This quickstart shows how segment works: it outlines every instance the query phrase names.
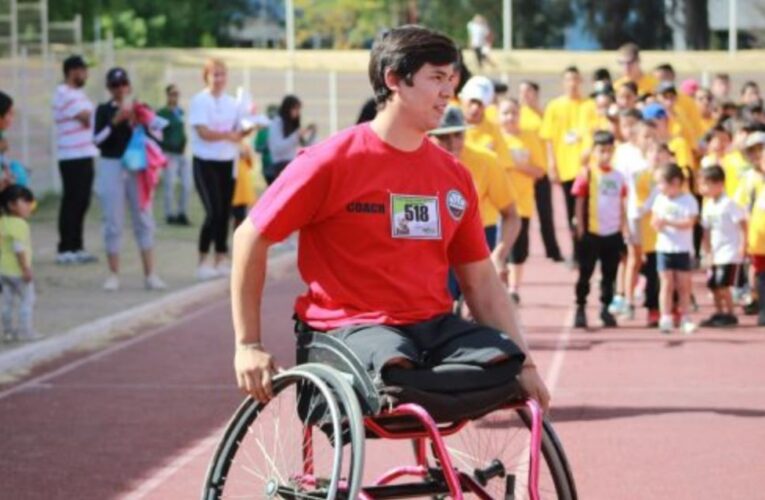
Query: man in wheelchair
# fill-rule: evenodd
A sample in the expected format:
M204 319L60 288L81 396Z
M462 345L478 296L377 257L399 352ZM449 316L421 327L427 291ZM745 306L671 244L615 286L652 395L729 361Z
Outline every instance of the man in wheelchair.
M260 307L265 278L268 247L299 230L298 267L308 290L295 303L299 331L324 332L343 342L361 362L379 386L419 385L419 389L437 392L475 388L461 370L459 377L430 376L456 366L489 370L500 384L513 384L547 409L550 397L528 350L512 303L490 259L471 175L454 157L427 139L427 132L437 127L459 80L455 68L461 53L450 38L422 27L404 26L382 36L373 47L368 71L380 112L371 123L357 125L302 151L261 198L245 222L235 231L231 282L233 319L236 338L235 369L239 387L262 403L271 399L275 362L261 341ZM448 268L453 267L476 323L468 322L450 313L452 302L447 286Z

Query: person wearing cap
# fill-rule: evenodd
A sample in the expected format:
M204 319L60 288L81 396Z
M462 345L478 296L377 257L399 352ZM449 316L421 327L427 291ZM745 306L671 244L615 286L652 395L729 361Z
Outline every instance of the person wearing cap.
M559 247L555 230L553 215L551 185L547 173L547 157L545 145L539 134L542 122L542 115L543 111L539 103L539 86L536 82L525 80L520 83L518 93L520 105L519 128L530 153L530 163L543 169L544 174L534 183L534 196L540 231L547 258L557 262L563 262L564 260Z
M500 165L504 170L512 167L512 159L504 141L497 122L490 120L486 114L486 109L494 104L494 86L491 80L483 76L473 76L466 83L459 94L462 111L466 121L471 126L466 132L466 141L471 144L489 149L496 154Z
M506 267L505 262L519 232L520 222L514 204L513 190L504 171L497 162L496 154L482 147L465 142L465 133L469 128L460 109L451 105L446 110L438 128L432 130L428 133L434 142L453 155L470 171L478 196L479 210L488 246L492 250L491 259L499 275L504 279ZM455 299L459 296L459 287L453 273L450 277L450 289ZM500 220L501 234L497 239L497 225Z
M208 280L228 275L228 232L234 186L234 166L239 154L239 144L247 134L240 127L240 107L235 98L225 92L227 81L227 69L223 60L211 59L205 63L202 75L206 87L192 98L189 108L189 122L192 128L191 141L195 185L204 206L206 215L200 230L198 246L199 260L196 275L199 280ZM214 242L214 256L212 264L207 261ZM269 133L269 142L273 141Z
M692 151L686 140L680 135L672 135L670 128L669 115L665 107L659 103L650 103L643 107L642 114L644 120L653 122L656 126L657 141L666 143L673 154L675 158L675 163L679 165L684 171L687 178L690 178L692 165Z
M765 152L765 132L757 131L748 135L744 146L745 152L754 167L749 176L748 181L740 186L737 201L747 208L749 212L749 217L747 241L747 249L751 264L755 286L752 304L756 306L752 310L757 309L758 317L757 326L765 326Z
M652 93L658 82L654 77L642 71L639 51L639 47L633 43L628 43L621 46L618 50L618 64L623 70L623 75L614 82L614 88L618 89L620 86L629 81L634 82L636 85L640 96Z
M131 86L127 72L123 68L113 67L106 74L106 85L111 97L109 101L101 104L96 108L94 132L96 144L100 151L96 184L96 191L99 197L102 211L103 231L109 274L103 286L104 290L112 292L120 289L120 255L126 204L130 213L134 236L141 255L144 277L144 285L147 290L159 290L167 287L155 272L154 259L154 236L155 228L151 203L142 209L139 202L138 172L128 170L123 164L122 159L133 134L133 128L136 118L133 105L130 100Z
M95 171L95 158L99 152L93 141L92 131L94 106L83 90L88 78L88 66L80 55L72 55L63 62L64 81L56 87L52 103L56 137L56 153L62 184L62 194L58 220L59 241L57 248L56 264L82 264L97 261L96 257L84 249L84 222L90 203Z
M522 279L523 266L529 255L529 228L535 205L535 181L545 175L545 171L541 165L534 163L534 159L531 154L531 137L520 130L520 105L518 101L512 98L505 98L499 103L500 117L500 124L504 138L513 158L513 166L510 172L510 180L515 192L517 211L521 221L521 227L519 235L512 247L509 258L508 290L516 303L520 303L520 287Z
M571 191L574 181L582 167L583 140L587 131L583 129L583 111L586 105L586 101L581 94L581 77L579 71L576 67L572 66L565 69L563 73L564 94L550 101L546 107L539 135L546 141L548 172L551 181L562 186L566 202L567 220L571 235L572 249L576 248L574 240L574 197ZM576 255L572 255L572 263L576 262Z
M184 153L187 140L184 125L184 111L179 104L180 93L178 87L174 84L170 84L165 88L166 98L166 105L157 111L157 115L168 121L168 125L163 130L161 146L168 161L168 164L164 173L164 211L166 223L184 226L189 226L190 222L187 215L188 211L188 201L192 185L192 179L190 167ZM176 204L175 197L175 189L176 179L180 180L180 192Z

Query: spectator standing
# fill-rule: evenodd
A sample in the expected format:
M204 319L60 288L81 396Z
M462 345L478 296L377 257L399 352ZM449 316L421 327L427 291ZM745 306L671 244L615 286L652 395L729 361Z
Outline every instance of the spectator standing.
M0 216L0 283L2 283L2 322L5 338L9 341L19 340L26 341L39 338L32 325L35 296L32 268L32 249L29 225L26 220L31 214L34 200L34 196L28 188L17 185L11 185L4 190L0 196L2 203L2 216ZM18 316L17 323L14 327L14 316Z
M179 105L179 91L176 85L172 84L166 87L166 105L158 110L157 114L169 122L163 130L161 146L168 162L164 174L164 211L167 224L189 226L190 222L187 215L188 211L188 202L192 183L190 167L184 154L187 141L184 125L184 111ZM176 204L175 200L176 180L180 180L180 193Z
M634 82L637 88L639 96L642 96L653 93L658 82L654 77L642 71L639 51L639 47L633 43L628 43L621 46L618 51L618 63L623 69L623 76L615 81L614 86L617 90L623 84L629 81Z
M227 69L222 60L212 59L206 62L203 69L203 79L207 87L193 97L189 109L189 122L192 127L191 142L193 157L194 181L206 214L200 231L198 247L199 255L197 279L208 280L227 275L229 271L226 261L228 254L228 232L234 183L235 162L239 155L239 143L246 134L240 128L240 107L235 98L225 92L227 81ZM208 255L213 242L215 254L212 266L208 262Z
M725 73L717 73L713 78L710 87L710 89L715 98L721 103L726 102L731 100L731 83L729 74Z
M109 274L103 286L106 291L117 291L120 287L119 273L120 269L120 255L125 206L129 209L135 239L140 251L145 280L144 285L147 290L166 289L166 285L155 272L153 248L155 228L151 204L142 207L139 199L138 172L128 170L123 164L122 159L133 134L136 117L133 104L130 99L131 87L127 72L123 68L116 67L109 70L106 77L106 85L111 96L110 100L99 105L96 110L95 123L95 142L101 153L98 163L98 175L96 181L96 190L101 203L103 224L103 234L108 262Z
M492 34L486 18L479 14L475 14L472 20L467 23L467 27L470 47L475 53L479 68L483 68L483 63L486 62L493 67L496 66L489 56L489 52L492 42Z
M546 256L555 262L563 262L563 258L557 241L553 219L551 184L547 174L547 161L545 145L539 134L542 122L542 110L539 104L539 86L536 82L528 81L522 81L519 87L519 100L520 104L519 127L524 141L528 146L531 164L543 169L544 175L537 179L534 185L534 196L541 234Z
M94 165L98 150L93 141L93 116L94 106L83 90L88 78L88 67L82 56L74 55L67 58L63 64L64 82L56 88L53 100L53 114L56 130L56 149L63 190L58 220L59 238L56 261L59 264L80 264L97 261L96 257L84 249L83 233L84 229L84 220L90 204L94 178Z
M300 148L311 144L314 140L316 135L316 126L312 123L301 129L301 118L302 104L298 97L293 95L286 95L280 106L278 114L271 122L268 133L268 147L272 160L271 170L266 176L266 180L269 185L274 182L287 165L296 157Z

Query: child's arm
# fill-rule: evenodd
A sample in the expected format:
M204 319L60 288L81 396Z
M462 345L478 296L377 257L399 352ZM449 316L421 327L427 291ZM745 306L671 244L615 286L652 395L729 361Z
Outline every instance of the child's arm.
M665 220L664 225L675 228L680 229L688 229L693 228L696 222L696 217L689 217L689 218L673 221Z
M704 227L701 245L704 252L707 256L712 256L711 243L711 235L709 227Z
M575 202L575 232L577 240L581 240L584 235L584 227L585 197L576 197Z
M15 253L20 267L22 271L22 277L25 282L31 282L33 278L31 267L25 250L17 249Z

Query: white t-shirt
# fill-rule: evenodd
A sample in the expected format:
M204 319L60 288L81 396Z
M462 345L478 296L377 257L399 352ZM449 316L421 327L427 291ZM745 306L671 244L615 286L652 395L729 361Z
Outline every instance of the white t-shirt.
M93 138L94 106L82 89L71 87L65 84L60 84L55 91L52 104L53 110L53 116L56 132L56 148L58 160L68 160L86 158L93 158L99 154ZM91 112L90 125L85 125L74 117L83 111Z
M467 22L467 27L471 48L482 48L487 45L489 31L487 26L482 23L474 21Z
M641 150L635 145L628 143L621 143L616 147L613 162L614 169L620 172L626 180L627 184L627 217L630 219L636 219L640 218L636 180L644 170L648 169L648 164Z
M196 130L195 126L202 125L213 131L220 132L231 132L239 129L240 108L236 100L231 95L225 94L215 97L206 89L194 96L190 102L189 111L189 123L191 127L191 144L192 154L196 157L204 160L223 161L233 160L238 156L239 150L238 145L230 141L225 140L215 141L207 141L201 138Z
M674 198L670 198L663 194L658 194L652 206L652 211L655 216L670 221L678 221L698 216L699 210L697 200L690 194L684 193ZM664 226L657 234L656 251L664 253L693 253L693 228L682 229Z
M702 212L702 224L705 229L709 229L711 242L713 262L714 265L739 264L743 261L743 257L740 253L742 238L742 230L740 224L746 217L744 210L737 204L723 194L716 200L709 198L705 199Z

